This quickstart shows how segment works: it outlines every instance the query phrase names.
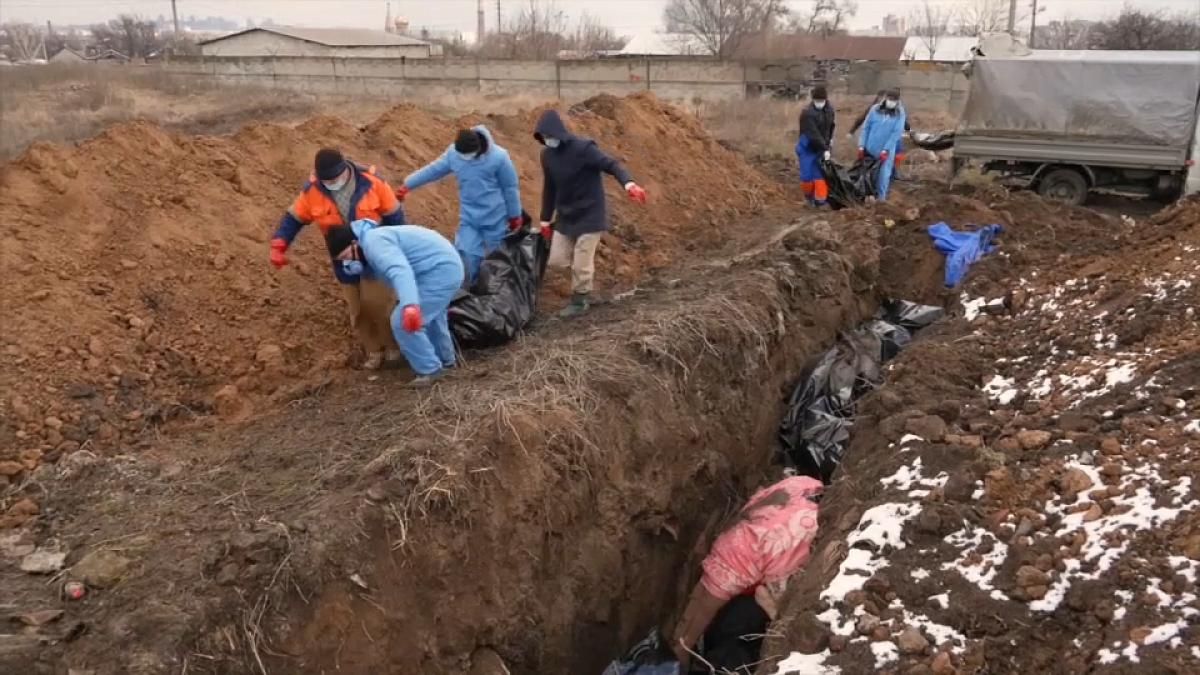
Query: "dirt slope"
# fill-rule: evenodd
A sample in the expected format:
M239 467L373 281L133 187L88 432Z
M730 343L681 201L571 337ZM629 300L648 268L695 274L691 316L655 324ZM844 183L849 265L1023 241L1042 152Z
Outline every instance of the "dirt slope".
M314 118L296 128L265 124L248 126L229 138L174 135L147 123L121 124L74 148L40 144L0 169L0 228L5 326L0 383L4 396L0 434L0 458L14 483L44 459L51 462L84 446L104 454L152 447L163 428L207 423L215 413L237 419L302 397L331 383L346 363L349 332L316 228L301 235L290 267L278 274L266 262L266 241L310 170L312 155L320 145L338 145L359 162L378 164L386 176L400 177L438 156L462 124L485 121L515 157L527 209L536 213L541 190L537 147L530 134L537 111L507 117L455 120L440 118L412 107L399 107L361 130L333 117ZM650 270L721 247L729 237L743 237L776 189L735 155L721 148L696 122L647 95L620 100L601 96L572 111L571 125L626 162L652 195L649 207L635 208L610 184L615 236L600 250L600 285L625 289ZM408 204L410 220L451 234L457 222L456 189L451 181L415 192Z
M782 638L769 647L768 673L1169 673L1196 672L1200 665L1196 577L1200 560L1200 491L1195 482L1200 434L1200 335L1194 315L1200 299L1200 200L1186 201L1144 222L1094 218L1078 210L1049 209L1034 198L980 213L980 203L947 210L951 216L978 219L1013 213L1015 223L999 255L981 265L963 293L959 317L934 327L892 364L886 385L865 400L841 476L822 505L824 531L813 562L785 602Z

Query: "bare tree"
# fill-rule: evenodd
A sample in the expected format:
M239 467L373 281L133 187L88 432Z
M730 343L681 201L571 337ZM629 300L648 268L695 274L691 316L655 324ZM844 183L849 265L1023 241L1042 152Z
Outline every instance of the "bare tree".
M1039 48L1057 50L1072 50L1087 49L1090 39L1091 22L1074 20L1069 17L1065 17L1061 20L1056 20L1038 28L1037 35L1037 43Z
M663 17L668 31L685 35L694 39L711 55L726 58L733 56L748 37L776 27L780 21L788 15L789 11L784 0L668 0Z
M1170 16L1161 11L1148 11L1126 6L1115 20L1100 23L1092 29L1090 47L1098 49L1123 50L1200 50L1200 17L1185 15Z
M801 32L826 36L844 33L847 28L848 21L858 13L858 3L854 0L813 0L811 9L795 18L788 27L794 32Z
M596 18L584 12L581 16L571 39L571 48L579 52L590 53L605 51L619 50L627 43L627 39L617 35L612 28L603 24Z
M100 48L113 50L124 54L130 58L143 57L160 51L166 44L160 37L154 23L132 15L122 15L106 24L95 25L91 29L93 39Z
M910 34L919 38L928 55L930 60L934 59L938 46L949 31L951 13L939 5L933 4L928 0L924 0L922 6L912 11L909 18Z
M1 27L13 52L13 57L18 61L30 61L42 57L42 38L41 33L33 24L25 23L9 23Z
M969 4L961 6L958 11L955 23L957 27L957 33L964 36L979 37L989 33L1005 32L1008 28L1009 0L971 0ZM1021 25L1026 15L1023 10L1019 10L1019 14L1016 18L1017 24Z

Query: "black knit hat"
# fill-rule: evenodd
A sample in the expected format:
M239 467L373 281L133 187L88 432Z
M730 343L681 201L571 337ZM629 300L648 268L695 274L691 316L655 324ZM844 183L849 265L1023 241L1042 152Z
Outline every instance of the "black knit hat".
M459 131L456 137L454 145L456 151L465 154L478 154L482 149L482 143L478 133L469 129L464 129Z
M357 241L357 237L349 226L342 225L330 228L326 233L325 238L327 248L331 257L335 258L347 248Z
M812 89L811 96L811 100L825 100L828 98L827 91L825 86L817 86Z
M347 166L346 160L339 150L331 148L323 148L316 153L314 164L314 168L316 176L319 180L326 181L330 181L339 177L345 170Z

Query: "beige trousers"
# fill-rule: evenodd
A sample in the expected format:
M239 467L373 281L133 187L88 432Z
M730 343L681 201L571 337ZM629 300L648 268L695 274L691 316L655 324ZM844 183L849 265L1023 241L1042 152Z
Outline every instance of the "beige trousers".
M554 232L547 264L552 267L561 268L570 268L572 273L572 292L576 294L588 294L592 291L595 269L595 256L602 237L602 233L590 233L571 238L559 232Z
M362 279L358 285L342 285L343 293L347 303L352 326L367 353L371 354L398 349L390 326L390 316L396 301L391 289L383 283L375 280Z

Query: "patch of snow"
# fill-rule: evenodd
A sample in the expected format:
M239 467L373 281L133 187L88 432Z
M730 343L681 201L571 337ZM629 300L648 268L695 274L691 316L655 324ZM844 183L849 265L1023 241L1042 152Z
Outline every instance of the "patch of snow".
M942 609L949 609L949 593L942 593L934 596L930 596L929 600L936 602Z
M963 578L979 587L983 591L988 592L993 599L1006 600L1007 596L994 588L993 581L1000 567L1007 557L1008 546L986 530L973 526L970 530L961 530L948 536L945 541L951 545L962 549L962 555L956 560L943 564L941 569L957 571ZM977 564L970 563L970 553L983 543L985 536L993 540L993 546L990 552L982 555L982 560Z
M911 434L907 434L902 437L898 443L902 447L910 443L917 442L923 442L927 440L922 437L915 435Z
M930 574L928 571L922 568L916 568L910 571L910 576L915 580L920 581L929 578Z
M1151 645L1170 640L1176 636L1189 625L1186 620L1179 620L1175 622L1158 626L1153 629L1143 642L1144 645Z
M988 382L984 386L984 391L992 398L1002 405L1006 405L1012 402L1016 397L1018 392L1015 388L1015 381L997 374Z
M1196 419L1190 421L1183 429L1184 432L1189 433L1200 434L1200 419Z
M829 650L816 654L802 654L795 651L777 664L773 675L839 675L842 670L838 667L824 663L833 655Z
M905 609L903 619L905 624L922 628L930 637L935 646L950 644L954 653L961 653L965 647L967 641L965 636L949 626L937 623L922 614L912 614Z
M921 509L920 505L908 503L886 503L867 510L860 520L857 530L848 537L847 544L851 547L862 543L873 544L878 551L890 546L896 549L903 549L906 545L901 536L905 523L919 513Z
M1118 384L1127 383L1133 380L1136 370L1132 364L1125 364L1109 369L1106 374L1106 386L1110 388Z
M983 308L987 303L986 299L982 297L974 298L970 298L964 293L960 300L964 310L964 318L969 322L974 321L980 314Z
M921 460L919 457L910 465L902 465L895 474L881 479L880 484L886 487L895 487L900 490L907 490L911 488L914 483L918 482L921 478Z
M899 651L895 643L888 641L881 641L877 642L872 642L870 646L875 658L875 665L876 669L882 669L890 663L899 660Z

